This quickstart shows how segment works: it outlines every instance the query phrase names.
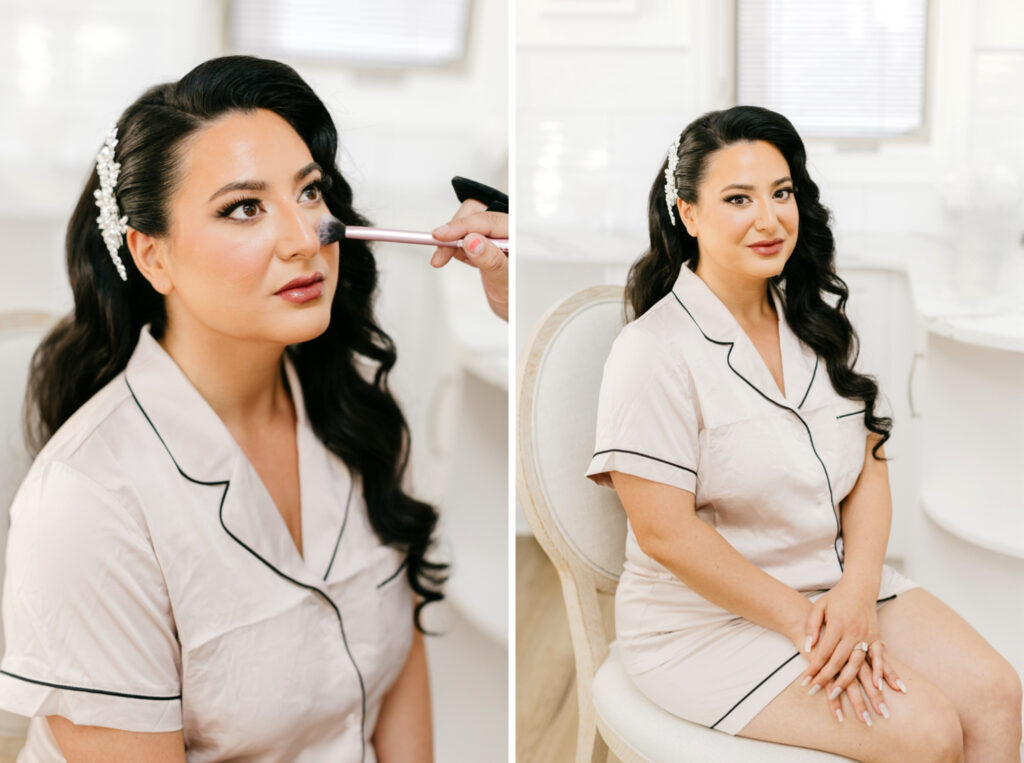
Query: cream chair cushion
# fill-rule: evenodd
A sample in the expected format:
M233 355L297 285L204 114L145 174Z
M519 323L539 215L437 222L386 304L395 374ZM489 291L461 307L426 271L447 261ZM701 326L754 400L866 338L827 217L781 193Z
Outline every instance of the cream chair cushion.
M680 719L652 703L636 688L623 669L613 643L609 655L594 676L592 693L601 732L611 731L617 741L627 744L634 754L645 760L661 763L672 761L755 761L759 763L824 763L828 761L843 762L851 759L820 751L775 744L731 735Z

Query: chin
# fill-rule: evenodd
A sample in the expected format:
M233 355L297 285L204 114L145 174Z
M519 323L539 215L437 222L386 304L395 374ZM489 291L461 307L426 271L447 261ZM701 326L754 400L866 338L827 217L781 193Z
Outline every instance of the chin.
M289 310L268 316L269 322L262 321L257 331L264 335L265 339L284 345L298 344L312 340L323 334L329 328L331 315L330 303L326 302L321 304L316 304Z
M328 328L330 324L330 312L310 311L310 315L297 316L301 320L295 320L293 326L289 326L287 344L295 344L310 341L322 335Z

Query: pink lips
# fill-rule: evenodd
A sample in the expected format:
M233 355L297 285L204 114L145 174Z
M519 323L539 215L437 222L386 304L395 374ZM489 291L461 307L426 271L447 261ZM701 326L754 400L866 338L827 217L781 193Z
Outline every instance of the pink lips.
M276 295L290 302L297 303L303 303L318 298L323 295L323 275L317 272L310 275L297 278L289 282L276 292Z
M783 243L783 239L778 238L771 240L760 241L748 246L758 253L766 256L776 254L781 250Z

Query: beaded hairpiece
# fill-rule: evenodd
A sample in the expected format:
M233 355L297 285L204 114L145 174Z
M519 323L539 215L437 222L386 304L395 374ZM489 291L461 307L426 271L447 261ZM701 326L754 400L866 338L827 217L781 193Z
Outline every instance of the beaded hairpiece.
M96 166L101 188L93 192L100 212L97 221L105 243L115 267L122 281L128 280L125 267L118 253L123 241L123 237L127 229L127 216L121 216L114 193L121 166L114 158L114 149L117 144L117 129L116 125L109 130L104 144L97 156Z
M677 194L674 175L678 160L678 153L680 142L678 136L668 151L667 164L665 172L665 196L670 220L675 226L675 214Z

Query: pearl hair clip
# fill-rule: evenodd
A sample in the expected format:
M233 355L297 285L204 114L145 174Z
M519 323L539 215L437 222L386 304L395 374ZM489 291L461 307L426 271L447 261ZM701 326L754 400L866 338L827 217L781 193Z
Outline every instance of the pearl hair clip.
M666 202L671 223L675 226L675 214L677 194L675 183L674 174L678 161L678 153L680 142L678 136L668 151L667 164L665 172L665 194Z
M123 237L127 229L127 216L121 216L114 193L121 167L120 163L114 161L114 149L117 144L117 129L116 124L110 128L103 146L97 155L96 166L101 188L93 192L100 212L97 221L104 241L122 282L127 280L126 269L118 253L123 241Z

